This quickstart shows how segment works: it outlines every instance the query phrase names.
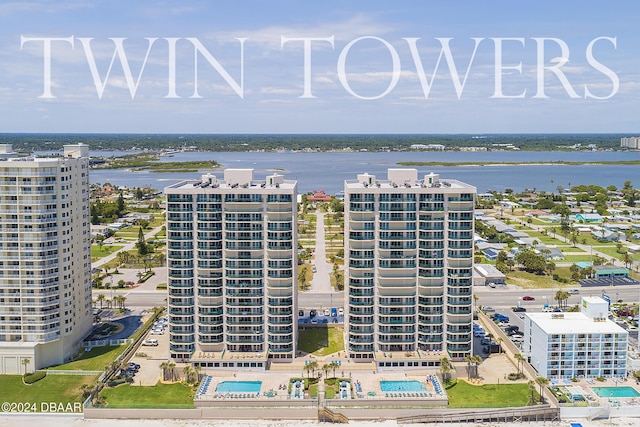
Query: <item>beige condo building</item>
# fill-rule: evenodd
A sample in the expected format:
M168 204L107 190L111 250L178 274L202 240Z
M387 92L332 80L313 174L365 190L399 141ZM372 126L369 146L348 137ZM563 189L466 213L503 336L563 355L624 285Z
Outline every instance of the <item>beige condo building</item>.
M345 182L345 346L352 361L374 362L379 370L394 369L411 369L437 366L441 357L461 360L472 352L472 284L475 187L456 180L442 179L435 173L418 177L417 169L389 169L386 179L365 173Z
M92 328L89 193L89 151L86 145L65 145L63 158L18 157L12 151L11 144L2 144L0 151L0 374L13 374L31 371L70 360Z
M170 358L206 368L236 370L265 370L268 361L291 361L295 358L297 335L297 182L275 173L262 179L254 178L254 169L226 169L223 177L205 175L198 179L180 182L165 189L167 200L167 242Z

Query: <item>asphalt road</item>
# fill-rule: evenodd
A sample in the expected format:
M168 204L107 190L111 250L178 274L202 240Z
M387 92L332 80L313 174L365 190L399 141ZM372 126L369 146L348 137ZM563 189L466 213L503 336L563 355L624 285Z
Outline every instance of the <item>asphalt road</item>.
M554 297L558 288L540 289L522 289L509 286L509 287L498 287L493 289L488 287L474 287L474 293L478 297L477 305L490 306L497 309L510 311L512 307L519 305L531 311L541 311L544 304L557 305ZM142 288L108 291L95 289L94 294L104 293L108 296L120 294L126 296L126 305L130 307L147 308L166 305L166 291L160 291ZM580 293L576 295L571 295L568 301L568 306L578 304L581 296L601 296L604 292L614 301L622 300L631 303L640 301L640 286L633 286L600 287L588 288L576 288ZM336 307L344 307L345 298L343 292L298 292L298 306L302 309ZM536 301L525 301L521 299L526 295L534 297Z

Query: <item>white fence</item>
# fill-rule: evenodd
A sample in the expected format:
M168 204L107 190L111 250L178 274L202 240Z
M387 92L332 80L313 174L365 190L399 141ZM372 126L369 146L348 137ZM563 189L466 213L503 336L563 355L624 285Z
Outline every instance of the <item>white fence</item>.
M114 346L131 343L133 341L130 339L122 339L112 340L107 339L103 340L86 341L81 345L85 348L97 347L110 346Z

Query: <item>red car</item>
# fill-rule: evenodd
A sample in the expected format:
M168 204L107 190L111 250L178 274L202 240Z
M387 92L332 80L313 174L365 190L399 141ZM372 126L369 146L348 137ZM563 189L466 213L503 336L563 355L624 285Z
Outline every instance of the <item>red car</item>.
M524 301L535 301L535 298L531 296L523 296L522 299Z

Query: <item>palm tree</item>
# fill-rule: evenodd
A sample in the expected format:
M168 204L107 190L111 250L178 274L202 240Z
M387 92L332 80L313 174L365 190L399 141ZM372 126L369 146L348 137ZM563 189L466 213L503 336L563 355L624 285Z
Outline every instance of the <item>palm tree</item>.
M627 268L632 264L633 260L629 253L627 252L626 251L623 255L623 261L626 268L627 266Z
M474 373L476 378L479 378L478 367L483 361L482 357L480 355L476 355L472 357L472 361L474 365Z
M514 356L515 360L516 358L517 366L517 372L519 378L522 374L522 370L521 367L524 363L526 360L522 354L520 353L516 353Z
M571 235L571 242L574 248L576 245L578 241L578 233L576 229L573 229Z
M165 361L160 364L160 367L162 371L163 377L163 381L165 381L167 380L167 376L169 369L169 363Z
M535 383L533 380L529 380L531 381L528 381L528 385L531 392L531 399L530 403L531 405L535 404L534 392L535 390Z
M322 367L322 371L324 371L325 377L328 378L328 371L331 369L330 364L326 364L326 362Z
M168 368L169 370L171 381L175 381L176 375L175 370L176 364L173 362L169 362Z
M499 354L501 354L502 347L501 345L503 341L503 338L502 337L498 337L496 341L499 346Z
M298 280L300 284L300 289L302 290L306 290L306 269L301 269L298 276Z
M465 361L467 362L467 366L468 380L470 379L471 375L471 366L474 360L475 356L470 355L466 355L468 356L465 356Z
M333 371L333 378L336 378L336 372L335 374L336 369L341 365L336 361L334 359L329 365L330 367Z
M191 383L192 375L193 372L191 367L187 365L183 368L183 372L185 377L185 380L187 383Z
M201 366L197 364L196 364L193 369L193 371L195 375L197 382L199 382L201 378Z
M568 298L569 299L570 295L569 293L565 291L560 290L558 291L557 291L554 297L554 299L558 301L558 305L561 309L564 306L566 309L567 303Z
M540 401L542 402L544 401L543 394L543 387L547 385L549 382L550 381L546 378L540 376L535 379L536 385L537 383L540 387L540 393L539 391L540 396Z
M317 361L311 361L307 363L306 363L304 367L304 370L307 371L308 377L309 380L310 378L310 374L313 370L314 373L317 366Z
M22 358L21 363L24 367L25 371L24 373L26 376L27 370L27 368L30 363L30 358Z
M444 383L449 381L449 372L451 371L452 367L450 360L446 357L444 357L440 359L440 370L442 374Z
M101 303L100 304L100 308L102 311L103 305L104 300L105 302L105 295L103 294L99 294L97 297L97 302Z

